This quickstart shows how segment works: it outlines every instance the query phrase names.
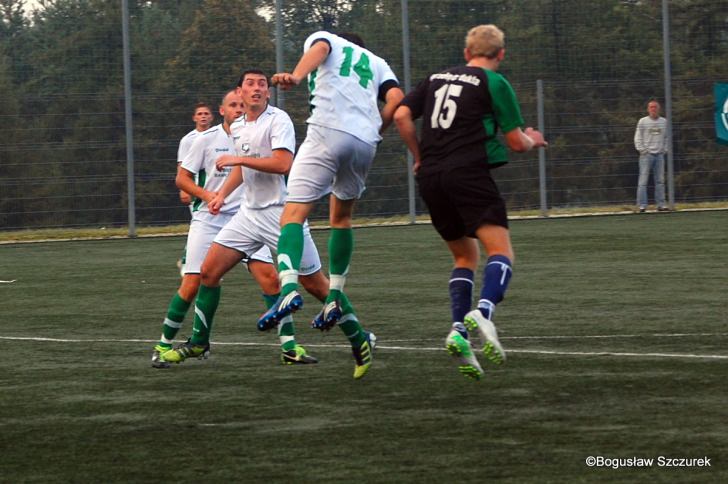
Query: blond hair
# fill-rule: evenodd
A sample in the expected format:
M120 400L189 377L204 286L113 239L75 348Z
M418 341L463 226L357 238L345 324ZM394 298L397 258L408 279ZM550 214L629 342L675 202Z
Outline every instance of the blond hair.
M483 56L489 58L493 58L497 56L500 50L504 48L504 33L496 26L491 23L486 25L481 25L471 28L468 32L465 39L465 47L473 57Z

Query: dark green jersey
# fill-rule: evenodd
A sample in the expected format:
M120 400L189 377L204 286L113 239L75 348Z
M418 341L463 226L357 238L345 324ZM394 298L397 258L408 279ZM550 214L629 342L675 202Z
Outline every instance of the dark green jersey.
M426 174L457 165L467 165L487 162L490 167L498 166L507 162L506 148L495 138L498 128L504 133L524 125L517 99L512 87L501 74L478 67L459 66L431 75L406 96L402 103L410 108L415 118L423 117L420 147L422 162L420 173Z

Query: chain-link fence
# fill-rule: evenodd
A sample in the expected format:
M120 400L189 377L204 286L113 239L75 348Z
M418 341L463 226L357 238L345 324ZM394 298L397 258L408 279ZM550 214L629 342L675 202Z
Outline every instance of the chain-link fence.
M551 145L546 153L546 207L635 206L638 165L632 137L638 119L645 115L648 98L666 99L663 46L670 46L674 177L674 200L679 203L728 200L728 148L716 144L713 123L713 83L728 81L728 11L725 0L686 0L669 2L669 43L663 44L663 3L657 0L409 0L335 0L263 1L241 0L128 0L134 160L134 212L137 225L181 224L189 220L189 211L179 203L174 180L179 139L193 128L191 117L194 104L200 99L217 105L223 92L234 84L242 69L255 67L273 73L277 62L287 70L293 69L308 33L322 29L359 32L371 50L388 60L402 82L416 83L429 73L462 62L463 39L468 27L494 22L506 32L507 54L501 70L515 87L528 126L537 124L536 82L542 80L546 135ZM2 230L48 227L124 226L129 219L121 2L97 0L39 0L31 13L23 0L5 0L0 3L0 222ZM412 196L404 146L393 129L381 145L357 214L367 217L411 216ZM494 173L511 209L541 209L538 153L511 156L511 163ZM299 142L304 138L308 95L303 85L279 100L295 122ZM424 206L416 200L415 213L424 213ZM313 217L324 217L324 206Z

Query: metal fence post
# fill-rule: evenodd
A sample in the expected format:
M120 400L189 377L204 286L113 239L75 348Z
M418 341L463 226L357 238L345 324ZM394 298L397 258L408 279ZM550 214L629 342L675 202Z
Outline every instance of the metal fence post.
M284 72L283 44L282 31L283 33L282 22L282 0L276 0L275 5L275 36L276 68L276 72ZM280 109L284 109L285 101L285 95L283 89L275 89L275 105Z
M132 108L131 71L129 29L129 21L128 0L122 0L122 30L123 52L123 71L124 93L125 115L125 129L126 145L128 208L128 233L129 237L136 237L135 206L134 152Z
M411 88L410 46L408 5L408 0L401 0L402 33L404 84L405 92L409 92ZM414 176L412 170L414 161L411 153L406 149L407 155L408 189L409 215L410 223L414 224L416 221L416 201Z
M672 98L671 75L670 46L670 20L667 0L662 0L662 18L664 69L665 101L666 132L666 137L669 144L667 156L667 175L668 205L671 210L675 209L674 165L674 149L672 124Z
M539 183L540 201L541 217L548 217L547 193L546 178L546 159L545 148L540 147L538 152L539 156ZM538 129L545 137L544 105L543 82L540 78L537 82L537 115Z

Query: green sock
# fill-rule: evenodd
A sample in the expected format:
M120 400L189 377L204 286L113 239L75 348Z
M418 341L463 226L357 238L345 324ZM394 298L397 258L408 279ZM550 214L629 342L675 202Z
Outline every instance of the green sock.
M193 327L193 334L191 338L191 343L198 345L206 345L209 341L213 320L220 299L221 287L209 287L202 284L199 289L195 304L195 315Z
M342 315L351 314L355 314L354 308L351 303L346 294L342 292L340 295L339 301L342 312Z
M295 336L295 330L292 316L290 315L283 318L280 323L278 327L278 332L279 338L281 345L281 350L285 352L294 349L296 345Z
M180 297L179 293L175 293L168 307L166 317L163 323L162 334L159 344L161 346L171 348L173 341L180 329L187 312L191 304Z
M366 340L365 332L354 313L351 312L344 315L338 325L353 346L358 347Z
M266 309L270 309L275 303L280 295L281 294L269 295L263 294L264 304L265 302Z
M298 276L303 250L303 228L302 224L294 223L289 223L282 228L278 244L278 254L277 259L279 276L281 281L281 294L285 295L291 292L297 288Z
M282 351L288 351L294 349L296 345L295 338L295 330L292 317L288 316L281 321L278 327L278 333L281 344ZM267 295L263 294L266 306L268 309L274 305L280 295L281 294Z
M328 303L341 297L352 257L354 246L353 229L349 228L332 228L328 242L330 283L330 291L325 303Z

